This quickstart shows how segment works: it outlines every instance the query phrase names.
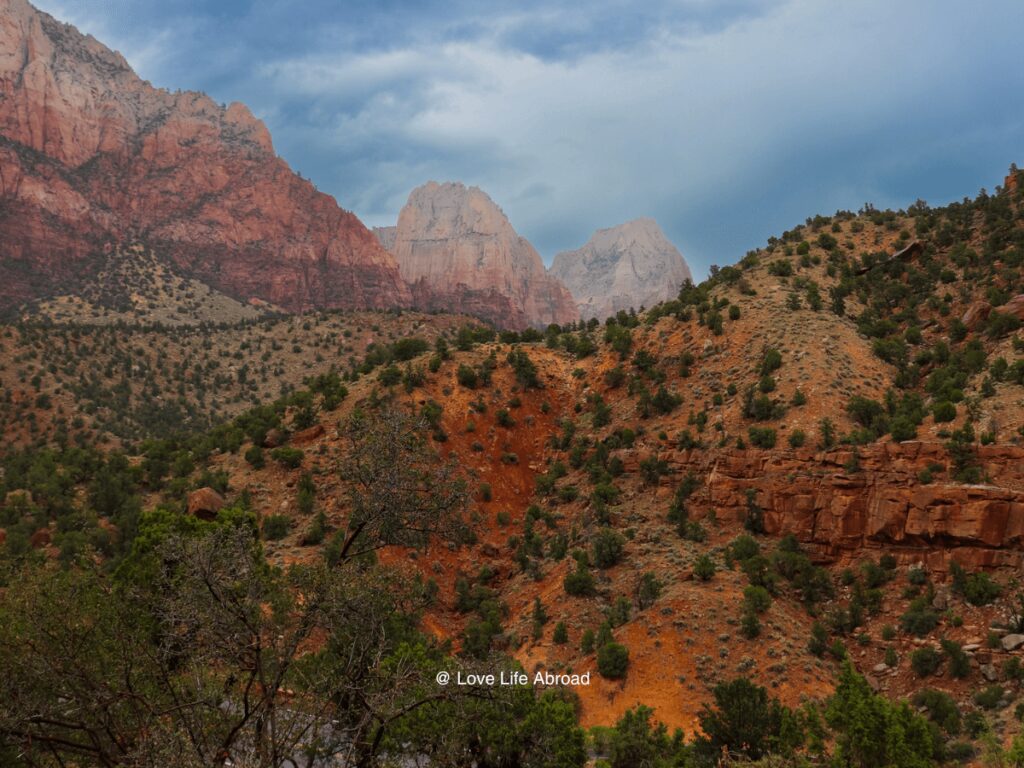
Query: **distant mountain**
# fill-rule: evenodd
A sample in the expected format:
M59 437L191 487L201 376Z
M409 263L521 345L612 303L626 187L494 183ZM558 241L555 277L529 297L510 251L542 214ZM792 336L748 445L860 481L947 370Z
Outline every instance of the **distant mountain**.
M582 319L602 319L621 310L651 306L676 296L683 281L692 277L689 267L680 253L652 218L641 218L614 227L598 230L582 248L560 253L554 257L550 272L567 286L574 297Z
M399 276L395 261L357 218L299 176L275 155L267 128L241 104L219 105L202 93L158 90L136 76L121 55L20 0L0 0L0 310L10 311L24 301L74 293L99 256L124 243L142 243L185 277L196 279L237 300L261 299L291 311L319 308L386 308L411 304L411 294Z
M561 282L548 274L538 253L527 240L518 235L500 208L480 189L456 183L430 182L412 191L395 228L378 228L375 233L397 259L401 276L411 287L415 306L432 311L438 309L480 316L502 327L517 329L571 322L579 318L572 297Z

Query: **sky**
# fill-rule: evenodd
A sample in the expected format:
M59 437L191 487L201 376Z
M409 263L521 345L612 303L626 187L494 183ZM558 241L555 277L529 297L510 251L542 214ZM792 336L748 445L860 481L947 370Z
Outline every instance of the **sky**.
M556 252L581 246L595 230L642 216L653 216L700 277L713 264L726 265L812 215L863 206L902 208L921 198L937 206L1000 185L1011 162L1024 166L1024 3L1019 0L752 0L443 2L290 0L36 0L35 5L122 52L139 75L162 88L205 91L220 102L242 101L269 126L278 155L370 225L393 224L411 189L429 180L456 180L483 188L548 262Z

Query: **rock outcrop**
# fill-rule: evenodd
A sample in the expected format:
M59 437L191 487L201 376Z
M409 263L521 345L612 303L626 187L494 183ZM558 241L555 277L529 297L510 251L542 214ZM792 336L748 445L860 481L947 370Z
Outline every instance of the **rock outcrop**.
M666 237L652 218L640 218L612 228L598 230L584 246L577 250L559 253L554 258L550 271L566 285L574 297L583 319L603 319L619 311L647 307L676 297L684 280L693 279L690 270L680 252Z
M72 293L77 278L88 271L91 257L118 242L144 242L189 275L243 301L256 297L293 311L316 307L381 308L410 305L411 296L389 254L358 219L293 172L274 152L267 128L238 102L224 108L202 93L161 91L136 76L122 56L21 0L0 0L0 243L0 308L54 293Z
M891 552L905 563L924 562L931 571L945 572L951 560L970 568L1024 565L1024 448L1013 446L980 446L976 457L992 480L992 485L968 485L939 481L923 484L918 477L928 466L946 466L950 460L941 443L906 442L877 444L860 448L856 461L851 449L837 449L825 452L737 450L668 452L660 456L680 472L692 472L704 480L702 499L721 517L725 514L744 521L750 509L750 498L762 510L765 532L778 536L792 534L821 560L840 561L862 558L870 550ZM625 456L627 470L640 459L640 453Z
M392 234L387 227L377 231L382 243L390 243L390 250L398 262L400 273L411 287L415 306L427 310L443 310L482 317L501 327L514 329L572 322L579 318L572 297L563 284L548 274L538 253L527 240L518 235L500 208L480 189L455 183L430 182L412 191Z

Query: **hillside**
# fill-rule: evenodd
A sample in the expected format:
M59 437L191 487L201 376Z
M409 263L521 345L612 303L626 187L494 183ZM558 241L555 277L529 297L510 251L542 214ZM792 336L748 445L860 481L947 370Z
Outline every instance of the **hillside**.
M172 264L140 245L115 248L93 259L86 275L73 294L53 296L30 304L24 309L22 321L61 324L94 325L192 326L203 324L228 324L256 320L273 312L283 314L279 309L255 299L244 304L180 273Z
M7 446L70 441L80 445L119 445L186 432L199 432L303 386L307 379L333 372L347 375L362 363L369 350L382 351L401 338L420 337L427 343L471 320L467 318L406 312L320 313L297 316L259 315L249 307L241 308L255 317L232 322L140 324L135 314L124 324L120 313L90 308L86 324L68 322L69 317L82 316L79 301L65 305L56 300L43 305L53 322L42 322L34 315L22 324L6 326L0 334L0 430ZM143 315L161 321L162 313ZM188 313L188 303L176 307Z
M93 546L110 564L131 563L134 532L147 526L251 513L269 564L343 567L366 515L351 461L374 418L410 411L420 419L419 435L465 479L470 498L465 538L390 544L375 554L378 563L424 587L430 599L416 616L422 631L471 667L510 655L525 671L592 672L591 684L570 687L581 725L624 728L639 704L654 707L652 718L694 736L730 681L745 679L767 691L801 723L800 755L818 748L809 734L834 691L849 689L846 660L864 677L865 695L908 700L906 739L925 735L931 762L965 762L1020 733L1023 641L1018 574L1024 562L1024 343L1021 331L1024 189L1017 174L995 193L934 210L920 203L903 212L872 210L814 218L644 313L519 333L406 314L394 318L430 344L405 344L352 365L359 341L342 342L355 319L330 315L300 334L301 318L259 321L264 334L251 352L229 335L208 338L210 349L268 356L261 364L275 368L289 341L300 345L289 364L306 370L312 348L345 377L328 375L206 433L140 444L130 457L76 449L8 454L0 490L7 562L53 559L72 564ZM2 339L20 352L7 381L22 382L49 367L39 331L21 327ZM842 721L831 716L822 751L845 739ZM67 384L66 416L91 410ZM141 337L159 370L161 337ZM589 736L593 754L606 754L600 728ZM276 396L262 385L246 394L256 400ZM82 328L57 328L70 345Z

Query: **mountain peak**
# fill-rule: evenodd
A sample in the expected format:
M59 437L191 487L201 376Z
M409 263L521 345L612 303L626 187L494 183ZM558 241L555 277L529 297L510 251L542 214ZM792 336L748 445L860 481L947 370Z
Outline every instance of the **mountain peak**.
M595 316L600 319L614 314L618 311L652 305L674 297L683 281L692 278L689 268L679 251L667 238L655 220L649 217L642 217L611 227L597 230L581 249L559 253L555 256L550 271L566 285L576 300L581 315L585 320Z
M411 285L416 305L429 309L443 308L484 317L502 326L516 328L571 322L577 318L571 295L558 280L548 275L538 253L528 241L517 233L502 210L483 190L457 182L430 181L413 190L401 212L395 230L379 228L377 235L396 258L402 278Z

